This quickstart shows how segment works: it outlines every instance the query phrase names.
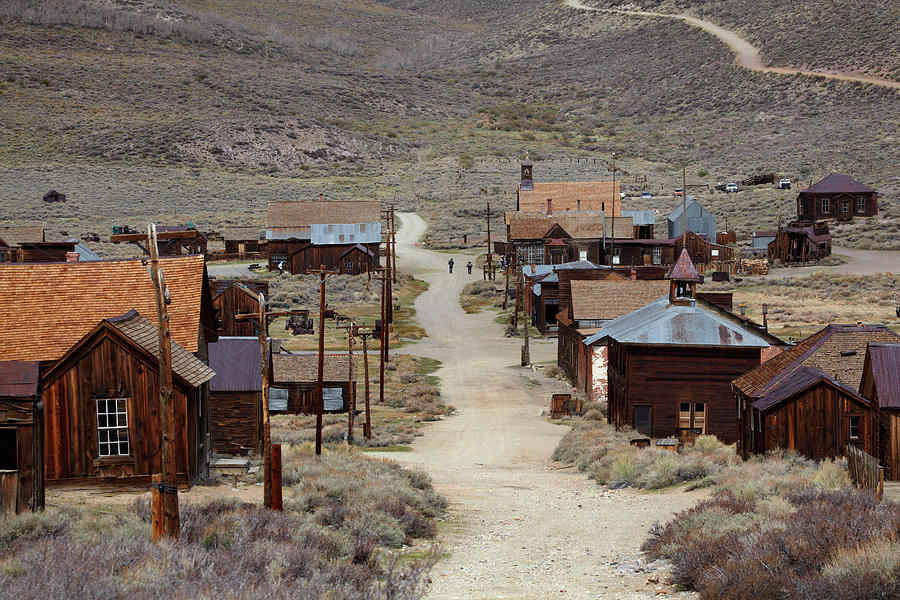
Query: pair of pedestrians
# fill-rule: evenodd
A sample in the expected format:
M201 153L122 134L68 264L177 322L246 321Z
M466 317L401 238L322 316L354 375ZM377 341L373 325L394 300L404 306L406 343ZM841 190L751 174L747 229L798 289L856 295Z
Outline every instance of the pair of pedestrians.
M448 262L449 269L449 273L451 274L453 273L454 261L452 257ZM467 270L469 275L471 275L473 266L473 263L469 260L466 265Z

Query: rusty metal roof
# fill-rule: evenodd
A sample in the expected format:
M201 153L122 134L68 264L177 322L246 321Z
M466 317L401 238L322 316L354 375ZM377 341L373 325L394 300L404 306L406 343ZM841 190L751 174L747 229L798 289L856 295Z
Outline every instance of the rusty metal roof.
M216 392L220 391L229 392L262 391L261 354L259 339L255 337L220 337L218 341L209 345L209 357L210 367L217 373L210 382L210 392Z
M600 331L585 340L585 345L591 345L609 337L621 343L649 345L684 345L714 347L739 347L762 348L781 342L776 337L759 330L743 322L740 318L700 300L685 305L671 304L667 294L632 312L617 318L604 325Z
M0 397L15 398L24 398L36 396L38 392L39 372L39 363L32 361L0 361Z
M877 394L879 406L883 408L900 409L900 343L868 343L867 351Z
M687 249L683 247L682 251L675 264L666 276L666 279L675 280L686 280L699 281L699 276L691 260Z
M870 402L861 396L852 388L838 381L820 369L804 366L793 372L791 377L780 381L778 385L771 389L752 404L753 407L761 411L765 411L779 404L783 401L822 382L826 382L841 390L858 401L868 405Z

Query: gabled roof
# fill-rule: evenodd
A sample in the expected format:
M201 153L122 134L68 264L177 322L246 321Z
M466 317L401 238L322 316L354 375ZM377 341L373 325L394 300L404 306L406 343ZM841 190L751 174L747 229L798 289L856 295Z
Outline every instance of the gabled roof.
M678 203L674 210L668 215L667 219L670 221L676 221L681 220L684 209L686 206L689 216L692 211L695 204L697 206L701 215L711 214L709 210L697 200L689 196L684 203Z
M39 373L39 363L34 361L6 361L0 363L0 398L20 398L35 397L38 391Z
M259 339L255 337L220 337L218 341L209 345L209 358L210 366L216 373L210 383L210 392L222 391L227 392L257 392L262 390L261 353Z
M226 226L223 231L224 240L251 241L258 241L260 228L256 226Z
M777 385L753 402L752 406L758 410L765 411L779 404L783 401L822 382L829 384L845 393L860 402L870 404L868 400L859 395L853 388L838 381L820 369L805 366L801 366L793 372L791 377L780 380Z
M140 259L61 263L17 263L0 265L0 348L0 360L56 360L102 320L120 315L134 309L156 322L156 306L154 290L147 268ZM170 292L171 303L168 308L172 338L190 352L197 352L199 343L205 274L205 261L202 255L160 258L160 265Z
M545 238L554 226L558 225L573 239L595 239L603 237L604 229L604 217L599 211L579 212L573 211L567 212L554 209L553 214L549 216L540 213L512 212L508 214L509 234L509 241L520 240L541 239ZM606 215L605 220L606 236L611 237L615 226L616 237L627 238L633 237L633 222L631 217L616 217L614 224L612 216Z
M267 229L291 228L308 230L305 237L309 237L308 228L313 224L342 224L381 223L381 205L379 201L278 201L268 203L267 224Z
M867 343L873 342L900 343L900 337L883 325L859 325L831 324L733 381L734 386L746 395L752 397L760 397L780 384L802 366L817 368L843 384L856 389L860 384Z
M30 225L28 226L0 226L0 238L10 247L16 247L25 242L41 242L45 241L45 234L43 226L39 225Z
M832 173L801 192L804 194L835 194L846 193L850 194L857 193L874 193L875 191L853 178L843 174Z
M612 320L642 307L668 292L669 282L662 280L614 281L604 280L571 280L571 301L572 313L575 320Z
M546 200L551 198L551 210L555 213L559 211L600 211L602 204L605 204L607 215L611 216L614 208L616 215L621 216L621 200L619 196L619 183L610 181L598 181L594 182L533 182L533 190L519 189L519 212L531 212L546 213Z
M738 317L701 299L685 305L670 303L668 294L634 311L609 322L597 333L585 340L585 344L590 345L609 337L621 343L652 345L688 345L712 347L736 347L759 348L782 343L778 338L745 323Z
M699 281L699 275L696 270L686 248L683 248L675 264L666 276L666 279L673 280L682 280Z
M352 252L357 251L361 252L370 258L374 258L375 254L374 252L368 249L365 245L357 243L353 246L349 248L341 254L339 258L343 259L346 255Z
M318 376L318 353L308 353L306 354L273 354L272 358L273 370L273 381L278 384L293 383L316 383ZM348 381L348 354L325 354L324 367L324 382Z
M870 366L873 377L873 382L877 393L879 408L900 409L900 339L897 343L868 343L867 348L866 364Z
M217 279L211 278L209 281L213 300L226 291L232 288L236 288L250 295L255 299L258 299L258 294L262 293L268 297L269 284L268 280L260 279L234 280L236 279Z

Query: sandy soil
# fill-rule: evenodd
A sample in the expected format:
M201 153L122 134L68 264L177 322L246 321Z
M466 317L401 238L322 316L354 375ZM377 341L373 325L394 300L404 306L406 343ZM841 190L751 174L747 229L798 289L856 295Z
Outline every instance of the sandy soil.
M894 251L882 251L860 250L837 247L833 247L832 255L844 261L842 264L830 266L813 265L774 269L770 270L766 278L773 279L788 277L806 276L819 271L831 274L869 275L879 273L900 273L900 252Z
M684 14L677 15L648 11L637 11L597 8L586 5L580 0L565 0L565 5L574 8L587 11L606 12L638 16L644 16L680 19L713 35L727 45L737 56L739 64L745 68L756 71L784 74L801 74L861 83L868 83L892 88L900 90L900 82L879 78L860 75L850 75L838 73L825 73L817 71L775 67L766 67L761 60L758 49L735 33L704 20Z
M413 245L425 229L425 222L415 214L400 214L403 226L398 235L398 267L430 282L430 289L416 301L417 319L431 336L410 347L413 353L442 360L442 393L459 414L432 425L413 445L414 452L383 455L399 462L420 466L432 475L437 490L451 499L453 521L441 537L449 556L435 567L429 599L523 598L652 598L664 585L646 583L649 573L661 567L642 563L639 548L650 525L694 504L705 493L676 491L658 494L603 490L576 472L550 460L554 448L567 429L539 416L553 392L566 386L518 364L521 340L505 339L492 311L467 316L459 306L458 297L463 285L478 278L459 269L448 275L448 254L421 249ZM555 361L555 340L532 343L533 362ZM461 254L454 257L458 267L471 257ZM668 595L691 597L668 589Z

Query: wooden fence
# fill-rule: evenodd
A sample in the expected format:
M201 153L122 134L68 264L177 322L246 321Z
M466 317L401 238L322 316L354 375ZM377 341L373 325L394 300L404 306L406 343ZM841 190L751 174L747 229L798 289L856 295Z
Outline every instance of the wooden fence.
M854 446L848 444L847 451L848 471L851 479L857 487L875 492L879 498L882 496L884 483L883 467L879 467L878 460L862 450Z

